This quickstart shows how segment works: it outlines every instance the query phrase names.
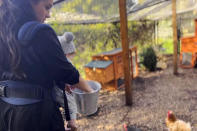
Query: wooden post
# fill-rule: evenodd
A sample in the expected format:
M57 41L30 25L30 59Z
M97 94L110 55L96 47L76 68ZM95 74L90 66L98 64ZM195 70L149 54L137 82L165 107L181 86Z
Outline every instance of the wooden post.
M132 105L132 97L131 82L132 78L131 80L130 70L129 53L128 34L127 18L126 7L126 0L119 0L119 5L120 21L120 25L121 39L122 43L123 55L124 70L125 87L125 93L126 101L126 105Z
M159 42L159 21L157 21L157 26L156 24L157 28L157 37L156 35L157 39L157 45Z
M177 63L177 48L178 50L177 43L178 43L177 38L177 28L176 13L176 0L172 0L172 19L173 33L173 38L174 52L174 56L173 60L174 68L173 67L174 70L173 71L174 75L178 74Z

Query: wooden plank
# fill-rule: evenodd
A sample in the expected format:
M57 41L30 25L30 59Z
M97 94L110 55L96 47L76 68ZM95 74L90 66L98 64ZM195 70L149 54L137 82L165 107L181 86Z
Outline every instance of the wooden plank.
M173 72L175 75L178 74L177 59L178 50L178 46L176 45L178 45L177 34L177 27L176 12L176 0L172 0L172 19L173 33L173 40L174 50L173 65L174 69L173 67Z
M124 70L125 87L125 93L126 101L126 105L132 105L132 94L131 83L130 66L129 52L128 35L128 27L127 22L126 5L126 0L119 0L119 5L120 21L120 27L121 37L122 43L123 55Z

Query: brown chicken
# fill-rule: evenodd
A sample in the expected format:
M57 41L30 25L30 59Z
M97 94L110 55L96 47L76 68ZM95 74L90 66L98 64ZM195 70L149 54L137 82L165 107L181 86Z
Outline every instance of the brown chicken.
M190 123L187 123L181 120L177 119L173 112L172 111L168 111L167 117L166 120L166 126L168 127L169 131L191 131L191 127Z

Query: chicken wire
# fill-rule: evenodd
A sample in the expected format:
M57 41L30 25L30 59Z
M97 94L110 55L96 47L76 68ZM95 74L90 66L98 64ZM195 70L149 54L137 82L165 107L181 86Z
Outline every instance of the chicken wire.
M118 0L55 0L54 3L55 6L53 6L57 9L64 7L68 7L68 6L72 8L74 10L66 10L65 8L65 11L69 12L76 13L93 15L103 17L107 17L112 16L119 13L119 5ZM138 3L138 0L127 0L126 3L127 1L126 7L127 5L127 9L131 9L132 7Z
M51 18L47 20L47 23L51 23L56 22L54 23L71 24L93 24L100 23L115 22L119 22L120 18L119 17L119 0L54 0L54 7L52 10ZM172 4L171 0L127 0L127 5L126 3L127 10L128 20L132 21L133 20L153 20L155 21L163 19L170 18L172 15ZM195 19L197 15L197 0L177 0L177 17L183 17L180 19Z
M62 23L89 23L101 23L119 21L119 0L55 0L54 3L54 7L52 12L52 17L49 21L51 22L54 21ZM143 0L145 2L141 2L142 0L127 0L126 2L127 12L128 16L130 13L131 15L136 13L142 10L146 10L151 7L165 3L170 1L172 0ZM160 8L156 9L159 10ZM143 19L145 18L144 16Z

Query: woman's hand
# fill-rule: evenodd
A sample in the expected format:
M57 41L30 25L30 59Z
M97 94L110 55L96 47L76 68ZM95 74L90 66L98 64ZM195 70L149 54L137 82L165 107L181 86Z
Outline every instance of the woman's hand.
M92 93L94 90L87 84L88 87L86 87L87 89L86 93L87 92L88 93ZM87 83L87 82L86 81L86 83Z
M89 85L86 81L87 80L84 80L81 76L79 79L79 83L75 84L74 87L78 88L83 91L88 93L92 93L94 91Z

